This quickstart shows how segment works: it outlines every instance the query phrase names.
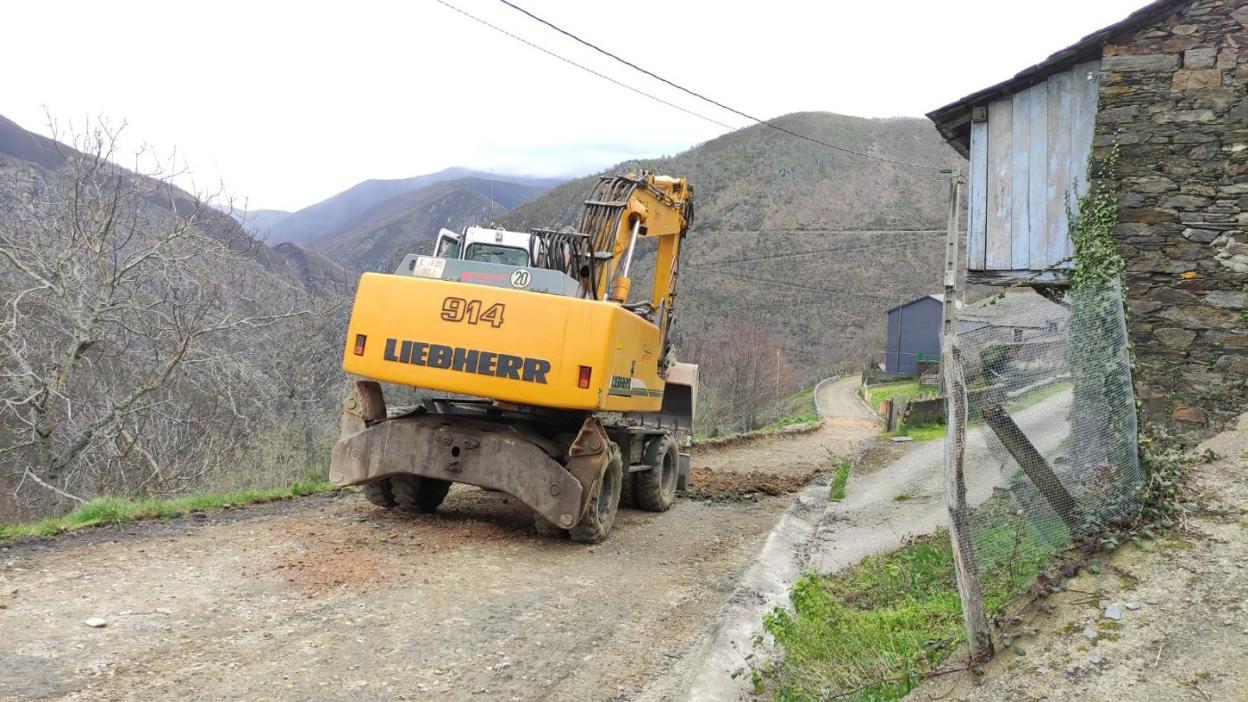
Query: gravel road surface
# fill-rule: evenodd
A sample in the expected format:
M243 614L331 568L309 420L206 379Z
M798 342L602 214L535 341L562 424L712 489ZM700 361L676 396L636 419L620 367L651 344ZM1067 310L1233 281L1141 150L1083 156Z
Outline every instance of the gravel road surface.
M12 542L0 547L0 699L549 700L622 700L640 698L650 685L696 673L691 658L714 631L726 604L800 487L828 464L828 451L845 454L876 432L872 418L844 382L825 385L821 400L832 419L814 433L765 439L716 450L695 450L692 490L665 515L623 510L607 543L592 547L539 538L527 510L505 495L457 486L435 516L408 516L373 508L356 494L315 497L158 522L83 531L55 539ZM83 623L93 617L105 623L96 629Z

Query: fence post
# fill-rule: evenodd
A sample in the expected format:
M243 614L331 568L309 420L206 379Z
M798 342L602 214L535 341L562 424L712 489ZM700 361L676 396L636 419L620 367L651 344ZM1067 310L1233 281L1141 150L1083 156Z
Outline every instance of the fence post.
M947 417L948 429L945 441L945 491L950 520L950 536L956 577L967 633L971 662L977 662L990 659L994 652L973 545L964 474L964 462L968 413L968 401L959 351L954 343L954 336L945 336L942 346L942 362L947 402Z
M970 657L973 662L990 659L994 652L972 540L964 474L964 462L968 413L968 400L959 351L956 346L956 309L960 238L959 213L962 179L960 169L950 172L945 264L943 274L944 291L942 329L941 383L946 396L945 491L950 520L950 536L956 577L968 638Z

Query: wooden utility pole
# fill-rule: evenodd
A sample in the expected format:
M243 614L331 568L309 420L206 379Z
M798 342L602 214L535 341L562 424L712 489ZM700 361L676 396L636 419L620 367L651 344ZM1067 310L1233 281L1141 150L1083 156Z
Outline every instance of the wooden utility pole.
M951 171L950 176L948 220L946 243L942 335L941 381L947 404L947 422L945 468L945 492L950 521L950 535L956 577L968 638L970 656L973 663L991 659L994 652L973 545L964 473L968 401L960 354L956 341L956 304L958 296L959 247L960 237L959 219L962 179L960 171Z

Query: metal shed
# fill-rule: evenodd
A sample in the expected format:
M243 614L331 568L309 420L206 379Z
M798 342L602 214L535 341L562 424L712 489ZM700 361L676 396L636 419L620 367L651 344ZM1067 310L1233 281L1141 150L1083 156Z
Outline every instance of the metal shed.
M940 358L940 341L942 318L943 295L928 295L888 309L888 329L884 371L891 374L917 375L920 362L938 362Z

